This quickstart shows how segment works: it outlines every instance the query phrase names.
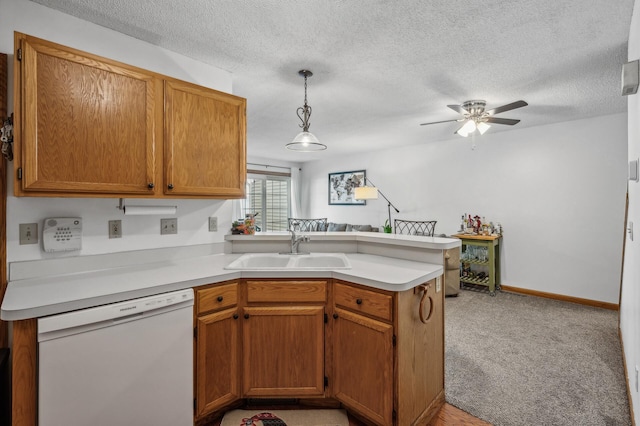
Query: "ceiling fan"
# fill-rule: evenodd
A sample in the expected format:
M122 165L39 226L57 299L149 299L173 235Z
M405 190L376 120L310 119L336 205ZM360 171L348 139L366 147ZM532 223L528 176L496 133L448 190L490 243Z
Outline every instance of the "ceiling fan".
M428 125L455 121L464 123L455 133L465 137L471 134L476 130L482 135L490 128L492 124L513 125L517 124L520 120L495 117L493 115L529 105L528 103L522 100L517 101L485 111L486 101L482 100L469 100L460 105L446 105L451 109L463 115L463 118L435 122L423 123L420 125Z

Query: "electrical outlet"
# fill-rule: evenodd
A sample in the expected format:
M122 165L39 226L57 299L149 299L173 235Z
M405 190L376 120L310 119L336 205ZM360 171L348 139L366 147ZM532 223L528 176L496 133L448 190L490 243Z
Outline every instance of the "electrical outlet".
M32 244L38 244L38 223L28 223L26 224L19 224L19 245Z
M209 232L216 232L218 227L217 221L217 217L209 217L208 221L209 227Z
M121 220L110 220L108 223L109 233L109 237L110 239L115 238L121 238L122 236L122 229Z
M161 235L176 234L178 233L178 229L177 218L168 218L166 219L161 219Z

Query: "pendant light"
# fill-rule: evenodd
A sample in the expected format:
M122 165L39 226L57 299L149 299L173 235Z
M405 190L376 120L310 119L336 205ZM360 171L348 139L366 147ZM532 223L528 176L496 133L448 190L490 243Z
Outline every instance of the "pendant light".
M297 110L297 114L302 122L300 126L303 130L291 142L286 145L286 148L290 150L304 152L308 152L326 150L327 146L320 143L316 137L308 131L310 126L309 119L313 110L307 103L307 78L313 75L311 71L303 69L297 73L304 78L304 86L305 94L303 107L299 107Z

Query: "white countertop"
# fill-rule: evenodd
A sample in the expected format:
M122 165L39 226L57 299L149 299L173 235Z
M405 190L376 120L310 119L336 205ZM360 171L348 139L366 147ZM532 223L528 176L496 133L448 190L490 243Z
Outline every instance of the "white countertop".
M152 295L160 293L240 278L335 278L390 291L405 291L443 274L442 265L404 260L369 254L347 253L352 266L350 270L318 271L253 270L249 271L225 270L225 266L240 256L240 254L215 254L131 265L10 281L3 302L0 316L3 320L10 321L34 318ZM425 243L425 237L405 237L404 244ZM437 248L445 249L450 244L454 247L459 246L444 240ZM373 238L370 233L353 233L359 238ZM241 238L261 238L258 236L237 236ZM390 239L388 235L381 235L383 239ZM236 236L229 236L232 241Z

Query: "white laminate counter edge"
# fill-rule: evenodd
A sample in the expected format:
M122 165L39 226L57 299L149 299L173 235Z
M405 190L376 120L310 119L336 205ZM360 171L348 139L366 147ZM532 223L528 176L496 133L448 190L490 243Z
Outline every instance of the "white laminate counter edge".
M376 232L300 232L299 235L306 235L310 236L312 241L357 241L372 242L410 247L444 250L461 246L461 241L456 238L434 237L382 233ZM251 235L226 235L224 240L233 242L237 241L248 242L261 242L289 240L292 235L288 232L272 232L268 233L258 233Z

